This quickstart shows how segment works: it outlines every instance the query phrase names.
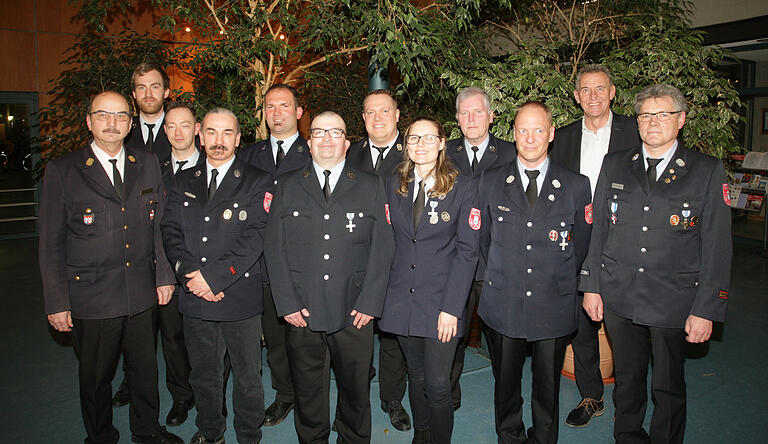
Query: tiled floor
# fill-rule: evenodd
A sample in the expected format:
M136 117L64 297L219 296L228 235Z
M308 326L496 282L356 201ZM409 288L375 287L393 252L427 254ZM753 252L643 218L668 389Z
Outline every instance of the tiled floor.
M0 357L0 398L5 406L0 417L0 443L78 443L85 439L78 399L76 359L67 335L57 335L50 332L43 314L40 277L37 270L37 239L0 241L0 296L4 318L0 326ZM768 443L768 263L760 254L761 242L736 237L728 322L717 329L714 339L709 344L691 348L687 365L688 407L686 443ZM466 372L462 377L463 405L456 415L453 443L496 443L493 419L493 378L488 361L481 350L467 354ZM613 407L607 403L606 413L581 430L560 426L560 443L597 443L612 442ZM378 382L374 381L371 392L373 419L373 443L410 443L412 432L398 432L391 427L386 416L378 407ZM264 443L295 443L296 439L291 415L281 425L264 428ZM562 379L560 422L580 399L574 382ZM130 442L127 407L115 409L115 423L121 434L121 442ZM530 426L530 366L524 372L525 422ZM188 440L195 431L193 411L186 423L171 430ZM170 406L170 398L161 381L161 414L163 420ZM265 397L269 404L275 394L269 386L269 369L264 367ZM236 443L230 414L226 441ZM605 397L611 400L612 386L607 386ZM164 381L164 368L160 368L160 380Z

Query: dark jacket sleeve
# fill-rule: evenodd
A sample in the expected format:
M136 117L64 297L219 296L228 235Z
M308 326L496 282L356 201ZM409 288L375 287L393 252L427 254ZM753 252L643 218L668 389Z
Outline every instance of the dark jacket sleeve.
M473 229L470 223L471 213L480 211L477 202L477 180L469 180L463 191L463 196L460 197L461 205L458 215L458 221L455 242L456 253L452 261L442 300L440 310L460 319L463 315L470 288L473 282L479 255L479 230L482 226Z
M42 277L45 308L45 314L51 314L66 311L71 309L68 288L68 283L65 266L66 256L66 243L67 225L65 205L65 201L62 195L64 189L63 185L62 174L56 162L51 161L47 164L42 185L40 212L39 264Z
M370 249L364 282L357 300L354 305L354 309L361 313L374 316L380 317L382 311L388 283L389 273L395 253L394 235L391 225L387 222L385 206L387 201L383 180L377 177L377 190L374 199L376 211L374 225L371 236Z
M161 225L167 204L168 200L167 190L165 189L159 164L152 154L152 162L148 162L151 166L153 176L157 184L158 193L160 197L158 205L158 212L157 217L153 225L156 269L156 286L173 285L177 282L167 256L164 247Z
M168 258L171 258L172 265L170 264L178 282L183 284L187 282L186 274L200 269L200 264L188 250L186 246L182 224L182 210L183 198L180 191L181 187L174 187L168 195L168 200L162 220L161 226L165 250Z
M292 281L288 263L286 229L283 222L283 216L285 205L282 198L284 191L285 178L279 180L272 203L265 233L264 253L273 296L278 316L283 316L297 312L307 306L300 298Z
M608 225L609 221L606 212L607 209L605 204L607 197L609 183L606 172L611 168L611 156L606 156L597 181L595 193L593 201L593 221L591 234L588 251L580 270L579 291L585 292L600 293L600 278L601 260L603 247L608 231Z
M727 181L723 165L720 161L714 161L715 165L711 172L700 225L701 233L701 267L699 277L699 285L690 314L714 321L723 322L725 318L730 277L732 254L731 215L730 207L725 201L724 194L728 192Z

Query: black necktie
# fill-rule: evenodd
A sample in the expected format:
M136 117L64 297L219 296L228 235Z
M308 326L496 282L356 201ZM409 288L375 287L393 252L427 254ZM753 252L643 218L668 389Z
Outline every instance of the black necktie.
M117 167L117 159L110 159L109 162L112 163L113 184L116 191L119 197L123 200L123 184L121 176L119 171Z
M424 180L422 179L419 183L418 187L418 191L415 199L413 205L413 215L414 229L418 229L419 222L423 213L425 205L425 199Z
M176 175L180 172L182 171L183 167L187 162L188 164L188 160L184 160L182 161L176 161L177 167L175 174Z
M145 144L145 147L147 151L152 151L153 145L154 134L153 133L153 129L155 126L155 124L145 123L145 124L148 128L148 136L147 140Z
M284 142L283 140L279 140L275 143L277 143L277 149L276 160L275 164L276 168L277 169L284 158L285 157L285 153L282 146Z
M657 179L657 175L656 166L664 159L656 159L648 157L646 159L648 163L648 167L646 172L648 180L649 185L649 189L652 189L656 183Z
M388 146L382 147L373 146L374 149L378 150L379 154L376 160L374 168L375 172L378 174L379 172L384 159L384 153L388 148Z
M477 155L479 148L476 146L472 146L471 149L474 153L474 155L473 160L471 164L471 169L473 173L476 169L478 165L478 160Z
M218 172L215 168L211 170L211 178L209 183L208 192L208 197L209 201L212 200L214 195L217 188L217 178Z
M324 182L323 191L325 198L326 201L328 201L330 197L332 192L329 179L331 172L330 170L324 170L323 173L325 177Z
M538 186L536 180L540 172L537 170L525 170L525 174L528 175L529 183L526 189L526 195L529 202L531 208L533 208L537 199L538 195Z

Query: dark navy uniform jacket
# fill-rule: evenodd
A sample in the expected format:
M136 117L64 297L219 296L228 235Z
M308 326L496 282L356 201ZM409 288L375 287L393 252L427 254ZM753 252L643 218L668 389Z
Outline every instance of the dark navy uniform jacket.
M580 172L580 156L583 131L582 127L583 117L560 129L556 130L549 157L552 161L576 172ZM610 138L608 148L608 153L620 150L627 149L638 145L640 141L636 119L613 113Z
M275 168L275 161L270 144L270 138L268 138L242 148L238 154L238 158L242 161L258 168L271 174L274 179L281 175L304 167L310 158L309 149L306 141L300 135L287 151L285 156L280 164L279 168Z
M385 211L386 199L382 180L377 176L357 170L346 165L327 203L312 164L310 161L304 168L280 177L266 232L265 253L277 314L282 317L305 308L309 310L308 327L313 331L333 333L352 324L354 318L349 314L353 310L380 318L386 290L389 272L394 252L394 241L391 227L387 221Z
M270 173L276 187L278 177L289 172L303 168L310 160L309 148L306 141L300 135L294 142L286 153L278 169L275 166L275 161L270 144L272 139L268 138L242 148L238 154L239 159L244 162ZM264 257L260 259L261 272L263 281L268 283L269 281L267 270Z
M483 171L496 166L515 160L517 153L515 144L498 138L489 132L489 141L485 151L475 171L473 172L467 154L463 138L454 139L447 142L446 151L453 165L458 169L461 176L479 179ZM475 280L482 280L485 267L485 263L484 258L480 255L475 276Z
M263 231L266 225L267 213L271 202L272 180L268 173L250 166L236 158L225 176L218 178L219 184L212 201L208 201L207 194L208 182L205 163L199 167L182 171L176 178L176 184L170 195L167 211L162 223L164 241L169 260L184 291L179 302L180 312L186 316L215 321L232 321L250 318L263 312L262 282L258 260L262 256L263 244ZM223 291L225 296L220 302L209 302L192 294L186 287L188 279L184 275L199 269L214 294Z
M443 311L459 318L458 332L463 332L462 323L469 321L462 318L479 255L479 233L481 217L477 202L477 181L459 175L453 188L443 199L428 197L418 228L414 233L413 214L413 196L414 182L409 183L408 196L402 196L396 192L399 182L399 174L387 178L386 187L389 213L395 235L396 252L390 273L389 285L379 328L398 335L437 338L437 325L439 313Z
M374 162L371 155L371 151L368 137L365 138L350 145L347 154L346 160L348 165L355 168L375 175ZM389 150L380 168L378 175L382 177L387 177L395 173L397 167L404 159L406 148L403 139L403 134L399 133L394 145Z
M171 152L171 146L164 129L163 121L158 121L153 129L153 133L155 137L153 140L152 152L154 152L159 160L163 160L169 157ZM124 142L125 146L138 151L145 150L145 145L139 116L134 116L131 129Z
M175 177L173 170L172 160L170 156L163 161L162 160L160 164L163 181L166 188L166 192L169 194L175 183ZM199 151L198 160L195 167L205 166L206 156L204 151ZM194 169L194 167L187 167L185 169Z
M593 233L588 257L581 273L580 290L601 294L605 308L638 324L682 329L688 316L693 315L719 322L724 321L727 302L732 254L731 217L726 177L721 160L687 149L679 143L665 171L657 173L659 177L653 191L649 191L641 147L609 154L605 157L595 193Z
M41 198L39 257L47 314L71 310L73 317L83 319L104 319L140 313L157 303L156 286L172 285L175 281L163 249L159 223L164 207L164 191L158 162L154 154L125 147L124 174L124 200L119 198L106 172L95 156L90 145L50 161L46 168Z
M489 132L489 141L485 151L478 164L478 168L473 172L471 169L471 164L467 155L463 137L447 141L446 152L449 155L453 165L459 170L460 175L472 178L479 178L482 172L490 168L515 160L517 154L515 144L498 138Z
M483 221L481 237L481 250L487 262L478 312L487 325L510 338L524 338L530 341L560 337L573 332L577 327L577 283L580 266L587 252L591 215L591 190L587 178L551 162L533 210L531 210L520 180L517 162L514 161L485 172L480 180L479 191Z

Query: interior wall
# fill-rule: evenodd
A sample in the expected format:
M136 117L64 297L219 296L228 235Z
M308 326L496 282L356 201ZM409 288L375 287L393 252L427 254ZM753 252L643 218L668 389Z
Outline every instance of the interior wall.
M768 112L768 97L755 97L754 102L754 110L752 140L752 145L751 149L754 151L768 151L768 134L763 134L763 116L764 112ZM756 62L755 69L755 88L768 88L768 61Z
M692 27L698 27L741 20L766 15L768 15L768 3L764 0L693 0L694 13L692 19Z
M68 0L32 0L30 1L0 1L0 51L0 60L10 60L14 63L0 63L0 91L13 92L37 92L40 107L47 105L52 98L46 93L52 88L51 82L62 72L61 62L66 59L65 51L75 43L78 34L82 29L82 23L75 20L74 15L77 10L77 3L72 3ZM131 14L112 21L106 25L109 33L116 34L125 29L132 29L138 33L148 32L160 36L163 40L179 42L188 39L184 32L175 34L161 33L160 29L152 27L161 13L152 7L151 0L134 0ZM192 90L191 79L185 76L179 69L168 69L172 89Z

